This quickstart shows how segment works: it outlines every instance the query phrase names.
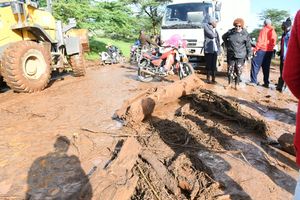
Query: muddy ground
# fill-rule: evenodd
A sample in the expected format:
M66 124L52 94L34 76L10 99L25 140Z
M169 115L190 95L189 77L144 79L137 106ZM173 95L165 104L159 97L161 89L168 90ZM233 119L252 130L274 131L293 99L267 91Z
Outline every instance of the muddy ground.
M243 81L238 90L227 86L224 73L219 73L216 85L205 84L191 94L166 105L155 112L141 123L126 123L112 119L114 113L126 100L157 87L161 87L172 84L178 79L174 76L169 80L142 83L137 80L135 66L128 65L101 66L97 63L90 63L86 77L75 78L68 74L62 74L53 78L48 88L37 94L18 94L2 86L0 96L0 199L174 199L291 199L295 187L298 174L294 156L285 152L277 142L278 138L285 133L292 134L295 130L295 121L297 102L287 89L282 94L275 90L278 74L278 68L272 65L271 88L247 86L244 82L248 80L249 67L244 70ZM202 80L206 76L199 70L197 76Z

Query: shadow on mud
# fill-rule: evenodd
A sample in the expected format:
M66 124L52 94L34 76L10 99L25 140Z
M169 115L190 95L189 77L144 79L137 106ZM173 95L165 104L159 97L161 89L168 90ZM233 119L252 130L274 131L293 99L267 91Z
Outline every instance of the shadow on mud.
M59 199L64 200L75 199L81 199L88 200L92 198L92 187L87 176L81 167L79 159L75 155L70 156L66 155L69 148L70 142L68 138L64 136L59 136L54 145L55 151L51 152L44 156L37 158L32 165L28 173L27 183L28 185L28 190L26 194L26 200L35 199Z
M55 82L62 81L66 78L65 77L70 75L70 73L63 71L64 72L53 71L51 74L51 78L47 86L46 87L46 88L50 88Z

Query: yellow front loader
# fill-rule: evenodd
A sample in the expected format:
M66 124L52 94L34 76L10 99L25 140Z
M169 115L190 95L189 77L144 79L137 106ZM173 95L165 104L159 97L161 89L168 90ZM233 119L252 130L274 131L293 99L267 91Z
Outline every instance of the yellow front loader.
M69 19L69 24L64 27L61 21L56 21L49 11L39 9L38 0L30 0L16 1L0 0L0 75L11 89L18 92L35 92L43 90L49 82L52 70L57 69L72 68L74 76L85 76L85 64L83 54L82 37L74 32L74 28L77 22L73 19Z

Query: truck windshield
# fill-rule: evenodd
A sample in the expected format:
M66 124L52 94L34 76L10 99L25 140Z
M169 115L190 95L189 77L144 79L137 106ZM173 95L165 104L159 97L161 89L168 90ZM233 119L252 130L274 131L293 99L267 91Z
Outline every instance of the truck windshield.
M202 27L202 23L207 23L212 13L212 4L208 3L183 3L181 4L176 4L168 5L165 12L162 23L162 28L187 28Z

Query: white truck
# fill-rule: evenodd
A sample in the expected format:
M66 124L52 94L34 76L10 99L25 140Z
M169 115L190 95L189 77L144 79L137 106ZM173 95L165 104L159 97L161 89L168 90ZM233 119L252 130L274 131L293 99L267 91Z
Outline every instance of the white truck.
M222 35L233 27L233 22L235 18L243 18L245 22L246 27L249 22L250 16L250 0L185 0L174 0L171 4L167 5L165 11L162 22L161 31L161 40L164 41L168 40L173 35L179 35L187 41L187 54L191 60L201 61L204 55L203 46L204 42L203 23L207 23L210 17L214 17L218 21L217 28L221 40L222 42Z

